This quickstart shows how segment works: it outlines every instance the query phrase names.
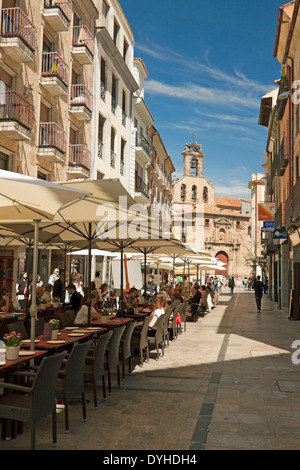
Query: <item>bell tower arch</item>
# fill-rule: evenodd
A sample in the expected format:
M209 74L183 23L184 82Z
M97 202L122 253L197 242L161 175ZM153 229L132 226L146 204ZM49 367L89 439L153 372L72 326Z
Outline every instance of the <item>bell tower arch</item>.
M203 158L205 155L202 150L201 144L194 142L193 143L185 145L185 149L182 153L184 160L184 175L203 177Z

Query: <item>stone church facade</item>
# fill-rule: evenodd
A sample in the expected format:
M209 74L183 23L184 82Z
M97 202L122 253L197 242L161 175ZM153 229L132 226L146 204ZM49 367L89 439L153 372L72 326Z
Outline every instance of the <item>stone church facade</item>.
M186 144L185 149L182 153L184 162L184 173L182 177L173 181L173 200L175 215L173 219L173 234L195 248L209 251L210 255L216 257L225 264L226 271L215 272L227 277L232 276L239 277L249 276L252 268L245 263L249 256L251 243L251 228L250 224L251 200L216 196L212 180L207 180L203 175L203 159L205 155L200 144L194 142L190 144ZM202 236L195 236L195 232L201 232Z

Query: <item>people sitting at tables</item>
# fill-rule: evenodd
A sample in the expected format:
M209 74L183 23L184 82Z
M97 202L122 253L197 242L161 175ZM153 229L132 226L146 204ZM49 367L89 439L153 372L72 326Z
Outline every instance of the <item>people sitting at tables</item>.
M82 290L84 291L84 295L81 301L81 304L78 312L75 318L74 324L77 325L83 324L87 324L88 322L88 296L87 287ZM95 306L97 302L98 299L96 294L95 293L91 293L91 300L90 319L92 320L96 320L101 319L101 314L96 311Z
M201 308L202 306L203 311L206 311L207 307L207 301L209 293L205 285L201 285L200 290L202 297L200 303Z
M65 273L61 272L58 279L54 282L53 291L53 298L57 297L59 298L61 303L63 303L65 300L65 291L64 278L64 274Z
M149 327L151 329L155 328L155 325L157 321L160 316L165 314L167 310L167 303L165 295L162 293L158 293L156 296L155 304L154 306L154 310L152 314L152 318L150 322Z
M182 302L182 298L179 292L174 292L172 296L172 301L170 305L170 311L173 312Z
M202 299L202 295L201 290L198 284L195 283L192 288L192 294L193 296L189 303L190 304L190 308L191 316L188 318L192 321L196 321L197 319L198 308L200 303Z
M161 287L160 292L165 292L167 295L167 302L171 303L172 299L171 296L172 290L172 286L170 285L166 285Z
M129 308L135 305L137 309L138 307L138 311L142 311L143 310L143 306L139 303L139 296L138 289L134 287L131 287L125 297L126 307L127 308Z
M36 289L36 305L40 305L41 304L41 300L43 295L45 291L45 290L43 286L37 286Z
M4 313L15 312L18 310L16 309L11 301L11 296L10 292L6 289L5 288L2 292L1 296L0 305L0 311Z
M69 303L65 303L64 306L69 305L71 306L73 311L76 313L77 313L80 307L81 302L82 298L82 295L76 290L76 286L72 283L66 287L69 295Z
M47 283L44 287L44 292L42 296L41 295L41 299L45 299L47 303L50 303L52 300L52 296L53 286L51 284Z
M99 291L98 289L99 297L99 301L104 303L109 297L108 285L106 283L102 283L104 284L101 284Z

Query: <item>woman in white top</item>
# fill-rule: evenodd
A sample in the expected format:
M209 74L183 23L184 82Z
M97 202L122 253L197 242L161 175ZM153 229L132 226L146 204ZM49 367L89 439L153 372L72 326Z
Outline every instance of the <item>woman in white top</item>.
M160 293L156 295L156 300L152 319L151 320L149 326L151 328L155 327L155 325L157 321L160 316L165 314L167 309L167 305L166 296L161 293Z
M88 310L87 299L87 295L84 295L84 296L81 302L81 305L76 316L74 324L76 325L83 324L87 324L88 322ZM92 294L91 310L90 314L91 318L91 320L94 320L101 319L101 314L97 312L94 307L97 303L99 297L94 294Z

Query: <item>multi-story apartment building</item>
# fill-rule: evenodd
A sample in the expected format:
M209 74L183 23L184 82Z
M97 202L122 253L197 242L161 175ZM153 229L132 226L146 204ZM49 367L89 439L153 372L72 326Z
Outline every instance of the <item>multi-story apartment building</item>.
M52 181L63 181L79 178L83 179L118 178L124 186L141 204L150 204L152 191L157 195L153 202L171 201L170 182L173 165L156 131L150 146L147 142L149 130L153 128L153 118L145 103L144 96L144 79L148 74L141 59L134 59L134 36L118 0L0 0L1 16L0 51L0 168ZM64 266L62 251L50 250L41 250L39 269L44 281L55 266ZM25 249L14 248L6 255L19 261L19 271L25 267ZM161 164L157 163L158 178L149 181L147 169L158 153ZM84 265L80 259L80 270Z
M260 203L265 203L265 177L263 173L253 173L249 182L248 187L251 192L251 241L250 256L252 259L253 273L256 275L260 275L262 279L266 266L265 258L262 254L261 235L263 227L263 222L259 220L258 205Z
M279 10L274 51L274 56L282 66L281 76L275 83L280 86L272 93L272 100L269 99L269 109L267 109L267 96L262 99L260 124L268 126L268 135L265 166L267 179L266 198L276 204L275 223L275 229L286 229L288 235L284 234L284 238L277 239L271 238L266 241L266 252L269 256L270 270L272 277L270 285L272 297L279 306L288 309L294 319L300 319L300 175L299 152L300 138L299 97L298 93L300 74L300 62L299 29L300 23L299 0L295 0L283 6Z

